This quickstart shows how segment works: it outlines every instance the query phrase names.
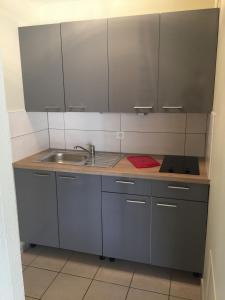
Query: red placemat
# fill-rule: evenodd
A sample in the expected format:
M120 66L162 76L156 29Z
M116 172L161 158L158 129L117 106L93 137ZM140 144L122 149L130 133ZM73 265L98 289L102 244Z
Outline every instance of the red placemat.
M160 166L160 163L154 159L150 156L128 156L127 159L137 168L150 168L158 166Z

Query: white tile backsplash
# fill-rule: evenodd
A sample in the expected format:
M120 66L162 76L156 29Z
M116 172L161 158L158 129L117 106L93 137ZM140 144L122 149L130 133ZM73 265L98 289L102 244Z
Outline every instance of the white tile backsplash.
M52 129L63 129L65 128L64 119L64 113L61 113L49 112L48 115L49 128Z
M129 114L121 114L121 131L147 132L162 133L160 132L181 133L185 133L186 119L186 114L169 114L156 113L152 114L145 115Z
M205 156L205 147L207 120L207 114L166 114L159 113L149 114L145 116L133 114L107 113L77 113L73 112L59 113L26 113L25 111L9 112L13 151L13 157L14 161L25 157L49 147L49 140L51 148L72 149L76 145L86 146L86 144L91 143L95 144L96 150L107 151L133 153L140 153L190 155ZM119 136L125 136L120 141Z
M13 161L15 161L19 160L36 153L49 148L49 139L48 130L43 130L45 131L40 131L24 135L19 136L11 139L12 143L12 147Z
M64 114L65 118L65 129L87 130L91 130L98 131L96 130L111 131L120 131L120 114L112 113L75 113L71 112L70 114L69 112Z
M11 137L15 137L23 135L30 133L48 129L48 126L47 113L43 112L30 112L28 113L24 111L16 111L14 112L9 112L9 117L10 127Z
M184 155L184 150L185 134L167 133L144 133L130 132L126 132L125 135L124 140L121 141L121 151L127 153L143 153L148 154L146 153L165 155L165 154Z
M185 151L185 155L190 156L195 156L204 157L205 155L205 151L206 135L204 134L187 134L186 137Z
M60 129L49 129L50 143L50 148L60 149L64 149L66 148L65 139L65 131Z
M207 114L193 113L188 113L187 116L187 123L186 132L189 133L206 133L207 129Z
M75 145L79 145L85 147L86 147L86 145L90 143L95 145L97 151L104 151L111 152L109 151L116 152L120 152L120 142L121 141L116 138L116 132L98 131L89 131L71 130L67 130L65 131L66 143L66 149L73 149Z

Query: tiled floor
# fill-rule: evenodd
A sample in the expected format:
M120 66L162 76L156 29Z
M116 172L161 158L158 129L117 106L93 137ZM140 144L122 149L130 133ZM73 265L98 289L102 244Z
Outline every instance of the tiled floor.
M102 261L96 256L44 247L36 247L25 251L22 255L23 270L26 300L33 300L37 299L50 300L183 300L187 299L196 300L201 300L201 295L200 280L193 277L192 274L181 272L140 264L117 260L114 263L107 260Z

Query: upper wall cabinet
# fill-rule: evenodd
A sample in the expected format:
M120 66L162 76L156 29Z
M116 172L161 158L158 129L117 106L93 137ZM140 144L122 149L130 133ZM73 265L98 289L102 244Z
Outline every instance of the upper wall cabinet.
M26 111L65 111L63 82L62 61L61 46L60 25L55 25L51 25L24 27L19 29L20 46L23 78L23 82Z
M148 15L108 19L108 36L109 58L109 107L111 112L154 112L157 105L157 90L158 68L159 29L159 14Z
M212 108L214 88L214 84L217 42L218 20L218 9L211 9L207 10L191 11L161 14L160 19L160 43L159 66L159 91L158 110L162 112L178 111L193 112L210 112Z
M62 43L63 57L64 75L65 93L66 111L108 112L108 73L107 50L107 20L94 20L92 21L84 21L65 23L61 25Z

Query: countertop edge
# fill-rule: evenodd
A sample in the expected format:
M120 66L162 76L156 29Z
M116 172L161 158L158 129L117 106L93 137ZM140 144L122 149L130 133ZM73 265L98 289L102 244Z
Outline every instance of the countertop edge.
M46 150L41 152L40 152L28 157L13 163L13 167L16 169L24 169L44 171L55 172L67 173L84 174L106 176L115 176L127 178L135 178L152 180L156 180L178 182L184 182L209 185L210 181L207 175L195 175L186 175L180 174L162 173L156 172L148 174L141 174L135 173L140 169L133 169L136 170L133 174L131 171L119 171L115 169L111 168L100 168L88 166L74 166L63 164L65 165L57 165L57 167L53 164L49 165L47 162L45 166L43 166L43 163L34 162L36 156L38 156L43 153L50 150ZM205 161L201 159L201 164L205 167ZM117 166L121 163L119 162L116 166Z

